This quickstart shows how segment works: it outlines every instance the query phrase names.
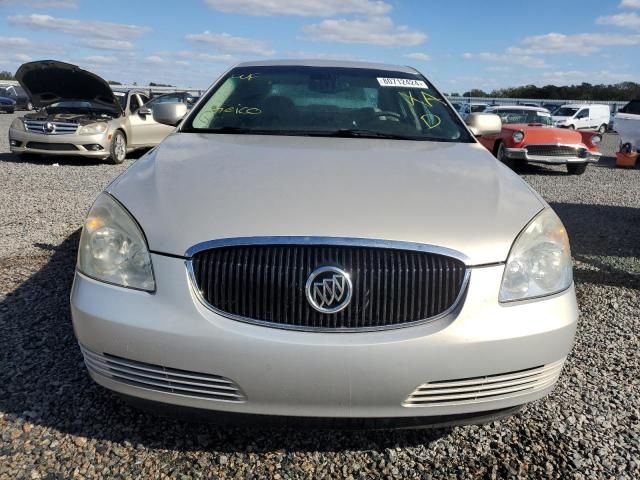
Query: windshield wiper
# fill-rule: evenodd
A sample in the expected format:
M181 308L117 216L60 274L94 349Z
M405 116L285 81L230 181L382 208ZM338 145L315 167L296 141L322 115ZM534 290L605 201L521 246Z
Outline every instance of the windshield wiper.
M343 128L329 132L318 132L318 135L332 137L357 138L381 138L386 139L409 140L417 140L420 138L407 136L364 129L354 128Z

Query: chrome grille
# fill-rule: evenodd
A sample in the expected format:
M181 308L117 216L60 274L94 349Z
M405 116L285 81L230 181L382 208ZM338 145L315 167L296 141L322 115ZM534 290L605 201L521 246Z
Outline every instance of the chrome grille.
M51 135L74 134L78 128L78 124L70 122L59 122L55 121L53 122L37 120L25 120L23 122L26 130L30 132L35 133ZM45 128L48 123L54 128L51 132Z
M191 261L193 278L204 302L216 311L235 319L277 327L302 330L371 330L400 327L438 317L452 309L463 290L466 278L466 268L462 261L445 255L421 251L361 246L276 244L264 245L228 246L210 249L194 254ZM340 268L350 275L353 290L350 305L336 313L321 313L310 306L305 294L305 284L310 274L319 267L328 266Z
M511 398L536 392L547 388L555 384L560 374L565 358L556 362L534 368L509 373L464 379L431 382L418 386L401 405L407 407L432 407L474 404Z
M546 145L528 145L526 148L528 155L544 157L585 157L589 151L585 148L568 145L555 145L550 144Z
M86 366L91 372L108 377L115 381L129 385L150 390L201 398L231 402L246 402L246 396L233 381L221 376L187 371L130 360L107 354L99 354L91 351L81 346Z

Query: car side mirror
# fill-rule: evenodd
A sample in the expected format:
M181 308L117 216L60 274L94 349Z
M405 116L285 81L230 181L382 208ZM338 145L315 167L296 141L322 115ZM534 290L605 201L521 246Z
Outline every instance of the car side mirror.
M143 106L138 109L137 113L142 116L150 115L152 114L152 110L150 108Z
M466 119L466 123L473 134L477 137L488 135L500 134L502 128L502 122L500 117L496 114L484 113L471 113Z
M155 121L162 124L173 126L177 125L187 113L187 106L182 103L160 103L154 107L152 114Z

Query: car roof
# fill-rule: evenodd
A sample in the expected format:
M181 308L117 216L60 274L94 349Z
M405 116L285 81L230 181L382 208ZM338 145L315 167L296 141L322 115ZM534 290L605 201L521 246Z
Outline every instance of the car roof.
M312 59L290 59L288 60L270 60L254 61L239 63L234 67L242 67L281 66L303 66L316 67L339 68L356 68L393 71L414 74L419 72L412 67L379 63L355 61L332 60Z
M511 110L515 110L540 111L547 111L547 109L543 107L538 107L523 105L497 105L495 106L491 106L492 111L493 110L498 109Z
M593 104L583 103L581 104L563 104L562 107L573 108L581 108L588 107L601 106L608 107L608 105L600 104Z

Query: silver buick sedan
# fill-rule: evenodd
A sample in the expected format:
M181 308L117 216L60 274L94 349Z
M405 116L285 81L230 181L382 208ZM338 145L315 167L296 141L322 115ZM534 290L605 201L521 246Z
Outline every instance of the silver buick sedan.
M223 422L277 420L381 427L431 425L480 422L510 414L524 404L542 398L552 390L572 345L578 315L568 239L561 221L543 199L478 143L476 137L500 131L498 116L472 113L465 124L440 92L414 68L352 62L282 61L243 63L223 74L189 113L183 104L160 104L152 111L156 121L178 126L175 132L121 175L95 201L84 224L71 300L74 327L90 376L101 385L143 405L205 414Z

